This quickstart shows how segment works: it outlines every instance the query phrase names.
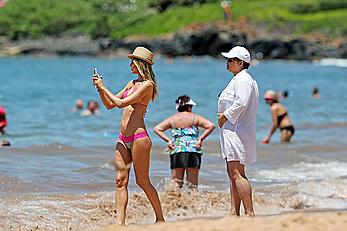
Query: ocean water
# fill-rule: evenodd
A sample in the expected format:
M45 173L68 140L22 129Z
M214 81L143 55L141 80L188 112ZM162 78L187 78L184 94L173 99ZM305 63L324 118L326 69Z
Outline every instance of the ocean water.
M108 111L103 106L91 81L92 69L97 67L107 87L114 92L119 91L130 80L137 77L130 74L129 59L113 59L82 57L45 58L15 57L11 58L0 58L0 102L7 110L8 124L5 135L0 138L10 141L11 148L0 148L0 229L24 229L55 230L95 228L115 221L113 190L114 184L113 150L122 110L117 109ZM261 97L267 89L289 90L289 98L280 100L287 108L297 130L290 144L280 144L278 131L274 136L270 145L263 145L259 142L269 131L271 124L271 116L269 108L261 98L257 118L258 162L246 168L253 186L256 214L266 215L301 209L347 209L347 109L346 104L347 76L346 67L324 65L319 62L297 61L262 61L257 65L251 67L249 71L258 83ZM145 118L147 127L154 144L151 161L151 179L159 191L166 218L172 220L206 216L214 217L226 215L229 207L228 182L224 161L220 158L218 129L208 138L203 147L205 152L200 173L199 193L176 189L171 185L168 155L164 151L165 144L151 131L155 125L175 112L175 99L182 94L190 95L198 105L194 107L194 111L216 123L217 96L233 76L226 71L225 60L206 57L188 59L178 58L169 63L159 57L154 67L159 87L159 96L149 107ZM144 195L135 184L132 171L129 187L131 193L127 219L129 223L151 223L155 219ZM76 99L88 100L95 99L100 103L101 116L81 117L79 113L72 111ZM321 100L314 100L311 96L312 87L319 87Z
M1 58L0 63L2 70L0 74L1 83L0 88L0 104L5 106L8 112L7 138L16 147L25 147L35 145L43 145L55 143L77 147L90 146L104 146L113 145L112 134L118 132L121 111L116 109L108 111L102 106L94 87L91 83L91 74L94 66L103 75L105 84L114 92L121 90L127 82L137 77L130 73L128 59L74 58L26 58ZM347 111L343 104L347 99L345 92L347 88L346 75L346 68L330 66L319 66L309 62L285 61L265 61L251 68L250 72L258 82L261 97L268 88L280 91L289 90L289 98L281 102L287 106L294 123L299 130L296 136L310 143L310 136L314 136L310 131L323 126L333 128L346 122ZM172 64L167 64L163 59L158 59L154 69L157 76L159 91L159 97L149 106L146 120L152 139L159 144L159 140L152 132L153 126L168 116L176 112L174 102L178 95L189 94L199 104L194 108L195 112L204 116L216 123L216 110L217 96L232 77L225 69L225 61L206 57L193 59L192 64L184 59L175 59ZM101 107L101 117L80 118L79 113L70 113L76 99L88 100L97 99ZM257 124L258 140L266 134L270 121L270 115L269 108L261 98ZM311 98L311 89L315 86L319 88L323 98L318 101ZM211 137L214 141L219 139L217 130ZM330 139L325 135L322 139ZM275 138L275 142L280 140Z

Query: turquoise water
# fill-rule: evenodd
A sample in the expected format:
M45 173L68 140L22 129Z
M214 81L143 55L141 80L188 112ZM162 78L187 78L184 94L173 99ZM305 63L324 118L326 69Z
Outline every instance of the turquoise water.
M91 74L94 66L103 75L105 84L114 92L119 91L131 79L136 77L129 72L129 59L109 59L80 57L76 58L36 58L23 57L19 58L0 58L0 78L1 82L0 91L0 104L6 107L8 121L7 134L4 138L10 141L14 147L25 147L34 145L59 144L79 147L84 146L108 146L114 143L112 134L118 132L121 110L117 109L107 111L103 106L91 82ZM318 133L323 125L333 129L339 138L343 131L335 128L337 124L347 122L346 94L347 82L346 68L336 67L319 66L303 61L263 61L259 65L251 67L249 71L258 82L261 96L268 89L282 90L289 89L289 99L281 101L287 106L297 131L293 141L299 143L314 142L315 138L319 138L321 142L329 142L337 138L330 132L322 137ZM184 94L190 95L198 104L194 109L195 112L204 116L216 123L216 109L217 95L225 86L232 76L225 69L225 63L223 59L201 58L194 58L191 64L183 58L174 60L173 64L167 64L161 59L157 59L154 68L157 77L159 89L159 97L149 106L146 118L148 129L155 143L161 143L152 131L153 126L175 112L174 102L177 96ZM101 107L101 117L84 117L70 111L76 99L82 99L86 102L91 99L97 99ZM260 98L257 126L257 137L258 141L266 134L271 123L269 108ZM315 86L320 89L322 99L317 101L311 98L311 89ZM218 134L216 130L209 139L218 141ZM272 140L279 142L278 134Z

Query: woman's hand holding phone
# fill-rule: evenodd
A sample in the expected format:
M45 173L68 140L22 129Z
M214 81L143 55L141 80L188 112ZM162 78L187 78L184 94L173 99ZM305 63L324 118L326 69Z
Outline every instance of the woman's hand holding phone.
M102 80L102 76L98 74L97 70L95 67L94 70L92 78L93 85L99 90L103 85Z

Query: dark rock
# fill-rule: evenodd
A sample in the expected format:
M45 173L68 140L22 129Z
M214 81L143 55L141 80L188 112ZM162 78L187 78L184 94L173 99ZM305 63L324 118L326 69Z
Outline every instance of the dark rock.
M21 43L21 51L23 54L42 53L64 55L95 55L101 52L99 41L95 40L91 40L88 36L79 36L77 37L62 37L58 38L48 37L38 40L27 40Z
M280 40L255 40L249 44L249 49L254 53L262 53L263 57L270 58L282 58L286 57L290 53L289 51L290 49L286 43Z
M343 43L345 44L341 44L338 49L340 59L341 58L347 58L347 43Z
M163 12L167 10L169 8L173 6L189 6L200 5L200 4L208 2L208 0L156 0L150 4L150 7L156 8L159 12Z
M293 39L288 41L284 41L279 39L249 39L246 33L239 31L234 31L229 28L220 29L212 26L202 28L179 31L172 35L164 37L152 38L135 37L122 40L111 40L107 38L93 40L87 36L65 37L49 37L36 40L26 40L12 43L5 40L0 40L0 54L27 54L70 55L88 55L121 56L125 56L137 46L146 46L154 52L173 57L178 56L193 55L197 56L208 55L216 57L222 52L228 51L234 46L239 45L247 47L252 53L253 57L257 56L262 58L271 59L293 59L306 60L329 57L338 58L347 58L347 44L343 43L337 48L328 44L317 41L310 41L302 39ZM14 47L11 51L9 47Z

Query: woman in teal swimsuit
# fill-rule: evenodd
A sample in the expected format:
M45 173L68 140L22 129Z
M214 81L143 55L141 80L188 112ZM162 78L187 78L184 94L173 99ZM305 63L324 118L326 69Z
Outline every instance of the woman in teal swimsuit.
M199 115L194 114L192 111L192 107L197 104L188 96L182 95L176 101L176 108L179 112L172 116L171 116L160 123L154 128L154 132L167 143L167 145L170 150L170 167L172 171L172 177L174 181L176 181L179 187L183 186L185 172L189 188L197 188L198 184L198 176L201 163L201 157L202 153L201 148L203 140L214 130L215 126L212 122ZM172 141L164 132L169 129L171 129L172 137ZM199 138L199 127L206 129Z
M133 163L136 178L136 182L143 190L147 196L154 210L157 221L164 221L162 210L158 195L156 190L150 182L149 173L150 152L152 144L147 132L144 120L144 116L149 100L153 101L157 94L157 86L155 76L152 69L153 59L153 54L147 49L143 47L137 47L132 54L128 56L131 60L130 66L132 74L136 74L138 78L129 82L119 93L115 95L103 85L102 78L95 72L93 76L93 84L97 87L101 100L108 110L116 107L123 108L123 111L118 139L115 150L116 188L115 196L116 198L117 222L121 225L125 225L126 209L128 201L128 189L129 175L131 163Z

